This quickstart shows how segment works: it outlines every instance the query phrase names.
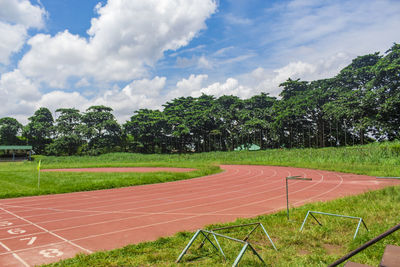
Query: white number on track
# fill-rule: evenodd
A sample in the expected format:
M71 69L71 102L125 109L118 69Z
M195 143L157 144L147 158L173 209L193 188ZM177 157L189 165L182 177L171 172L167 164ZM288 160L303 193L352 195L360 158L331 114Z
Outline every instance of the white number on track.
M9 226L13 224L12 222L4 221L0 221L0 227L2 227Z
M9 234L17 235L18 234L22 234L26 232L27 231L19 228L14 228L16 229L11 229L7 231Z
M24 240L28 240L30 241L26 244L29 245L29 246L33 244L37 238L35 235L34 237L31 237L19 239L22 241Z
M46 250L42 250L38 253L40 254L44 256L44 257L51 258L58 257L63 255L63 252L62 252L57 249L44 249Z

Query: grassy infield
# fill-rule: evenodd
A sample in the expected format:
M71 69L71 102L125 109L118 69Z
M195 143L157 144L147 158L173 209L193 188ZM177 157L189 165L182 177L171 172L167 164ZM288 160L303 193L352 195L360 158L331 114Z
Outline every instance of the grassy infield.
M36 163L0 163L0 198L8 197L79 191L168 181L195 177L218 172L217 164L262 164L314 168L379 176L400 176L400 143L386 143L346 148L276 150L253 152L207 153L199 154L177 155L110 154L97 157L70 157L64 158L42 157L42 168L134 166L173 166L198 168L195 172L173 174L169 173L145 174L121 173L109 174L71 173L67 175L54 173L41 173L41 190L37 189ZM368 193L358 196L339 199L334 201L309 204L292 210L291 217L294 221L287 223L285 211L252 219L239 220L231 224L262 222L280 251L274 252L260 231L256 231L250 240L256 245L256 249L267 263L276 266L324 266L373 237L400 222L400 187L392 187L382 190ZM91 255L84 255L54 264L61 266L171 266L193 234L185 232L166 238L162 238L156 241L132 245L112 251L95 253ZM240 250L240 245L220 239L221 244L228 258L227 262L208 244L201 249L191 249L183 259L185 265L202 266L230 266ZM310 220L302 233L298 231L307 210L315 210L364 217L370 232L361 227L358 237L353 242L352 237L356 227L356 221L338 218L321 217L322 228ZM400 244L400 233L396 233L351 259L353 261L373 265L378 264L386 244ZM247 251L242 260L242 266L259 265L258 259ZM244 237L248 230L230 232L230 236Z

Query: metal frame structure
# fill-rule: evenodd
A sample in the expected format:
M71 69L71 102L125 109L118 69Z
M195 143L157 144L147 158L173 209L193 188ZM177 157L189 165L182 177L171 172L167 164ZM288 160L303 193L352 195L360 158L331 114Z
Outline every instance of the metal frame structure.
M286 182L286 192L287 208L287 218L288 222L290 220L289 215L289 207L288 190L288 180L304 180L309 181L313 179L309 178L301 178L301 176L289 176L285 178Z
M5 151L6 153L10 151L12 152L12 161L15 161L16 159L16 151L28 151L29 154L24 158L28 159L29 161L31 160L32 152L32 146L27 146L10 145L6 146L0 146L0 151Z
M187 245L183 250L176 261L178 264L183 257L199 235L203 235L205 237L199 247L200 249L204 245L207 240L217 251L219 251L222 255L226 261L226 257L218 241L217 236L236 242L243 244L242 248L235 260L232 266L237 266L247 249L249 248L265 266L266 264L259 254L257 252L251 243L247 242L251 234L260 226L272 245L275 250L277 250L272 240L265 229L263 225L259 222L256 223L244 224L212 229L213 230L207 230L201 229L197 230ZM215 231L226 230L240 227L255 226L250 232L249 232L243 240L235 238L215 232ZM212 235L217 245L214 244L208 236Z
M344 215L328 213L315 211L308 211L306 216L304 220L300 229L301 232L309 215L311 215L317 222L321 227L322 225L313 214L318 214L331 216L347 218L353 219L357 219L359 221L357 227L357 228L353 237L353 239L355 239L359 230L362 222L367 231L369 231L364 221L361 217L357 217Z

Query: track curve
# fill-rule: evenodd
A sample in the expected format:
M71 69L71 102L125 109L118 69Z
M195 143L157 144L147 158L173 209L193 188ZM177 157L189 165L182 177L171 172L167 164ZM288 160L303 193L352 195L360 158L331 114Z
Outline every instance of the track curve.
M195 230L211 223L228 222L242 217L252 217L277 211L286 208L285 177L295 175L312 178L312 181L290 181L289 189L291 205L297 206L308 202L328 200L344 196L357 194L391 185L400 184L400 181L378 180L374 177L317 170L286 167L233 165L222 165L224 172L200 178L158 184L94 191L0 200L0 265L27 266L52 262L71 257L80 252L88 253L116 248L129 244L152 240L184 230Z

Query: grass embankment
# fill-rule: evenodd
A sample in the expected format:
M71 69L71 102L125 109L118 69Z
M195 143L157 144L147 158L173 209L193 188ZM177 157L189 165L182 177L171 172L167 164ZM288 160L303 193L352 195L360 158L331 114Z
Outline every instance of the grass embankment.
M53 194L101 189L114 188L137 185L159 183L192 178L212 174L220 171L219 167L209 164L180 161L175 158L175 162L171 161L167 156L147 155L120 153L115 153L94 157L48 157L38 156L34 162L6 162L0 163L0 198L4 198L35 195ZM95 167L128 167L143 166L180 167L195 168L195 171L181 173L165 172L139 173L101 173L79 172L40 172L40 190L38 187L38 175L37 166L38 158L42 160L42 169L62 168Z
M400 222L400 187L396 186L356 196L348 197L328 202L313 203L291 210L291 222L287 222L285 211L250 219L240 219L233 223L224 225L242 224L256 222L261 222L265 227L279 251L274 251L266 237L259 229L251 235L250 241L268 265L279 266L325 266L396 224ZM242 247L236 243L219 238L220 243L227 257L228 261L224 262L223 258L208 242L203 248L199 249L200 239L197 240L182 260L182 264L176 264L175 261L194 233L183 232L167 238L161 238L156 241L127 246L123 248L105 252L99 252L89 255L83 255L53 264L52 266L231 266ZM386 244L400 245L400 232L396 232L351 259L356 262L377 266L380 261ZM302 232L298 232L302 222L308 210L321 211L363 217L370 232L361 227L355 241L353 237L358 221L350 219L316 215L323 226L317 225L315 221L309 218ZM260 266L260 261L248 250L241 262L240 266ZM224 232L231 237L243 238L251 228ZM222 225L214 225L206 227L210 229Z
M260 151L220 152L203 153L199 154L148 155L124 153L114 153L93 157L89 156L81 157L76 156L70 157L49 157L37 156L34 162L0 163L0 198L61 193L119 187L163 182L193 178L219 172L218 164L251 164L289 166L337 171L378 176L400 176L400 142L392 143L372 144L364 146L314 149L279 149ZM129 167L136 166L185 167L198 169L199 170L187 173L67 173L42 172L40 189L37 188L37 172L36 168L38 159L42 159L42 168L67 168L90 167Z

